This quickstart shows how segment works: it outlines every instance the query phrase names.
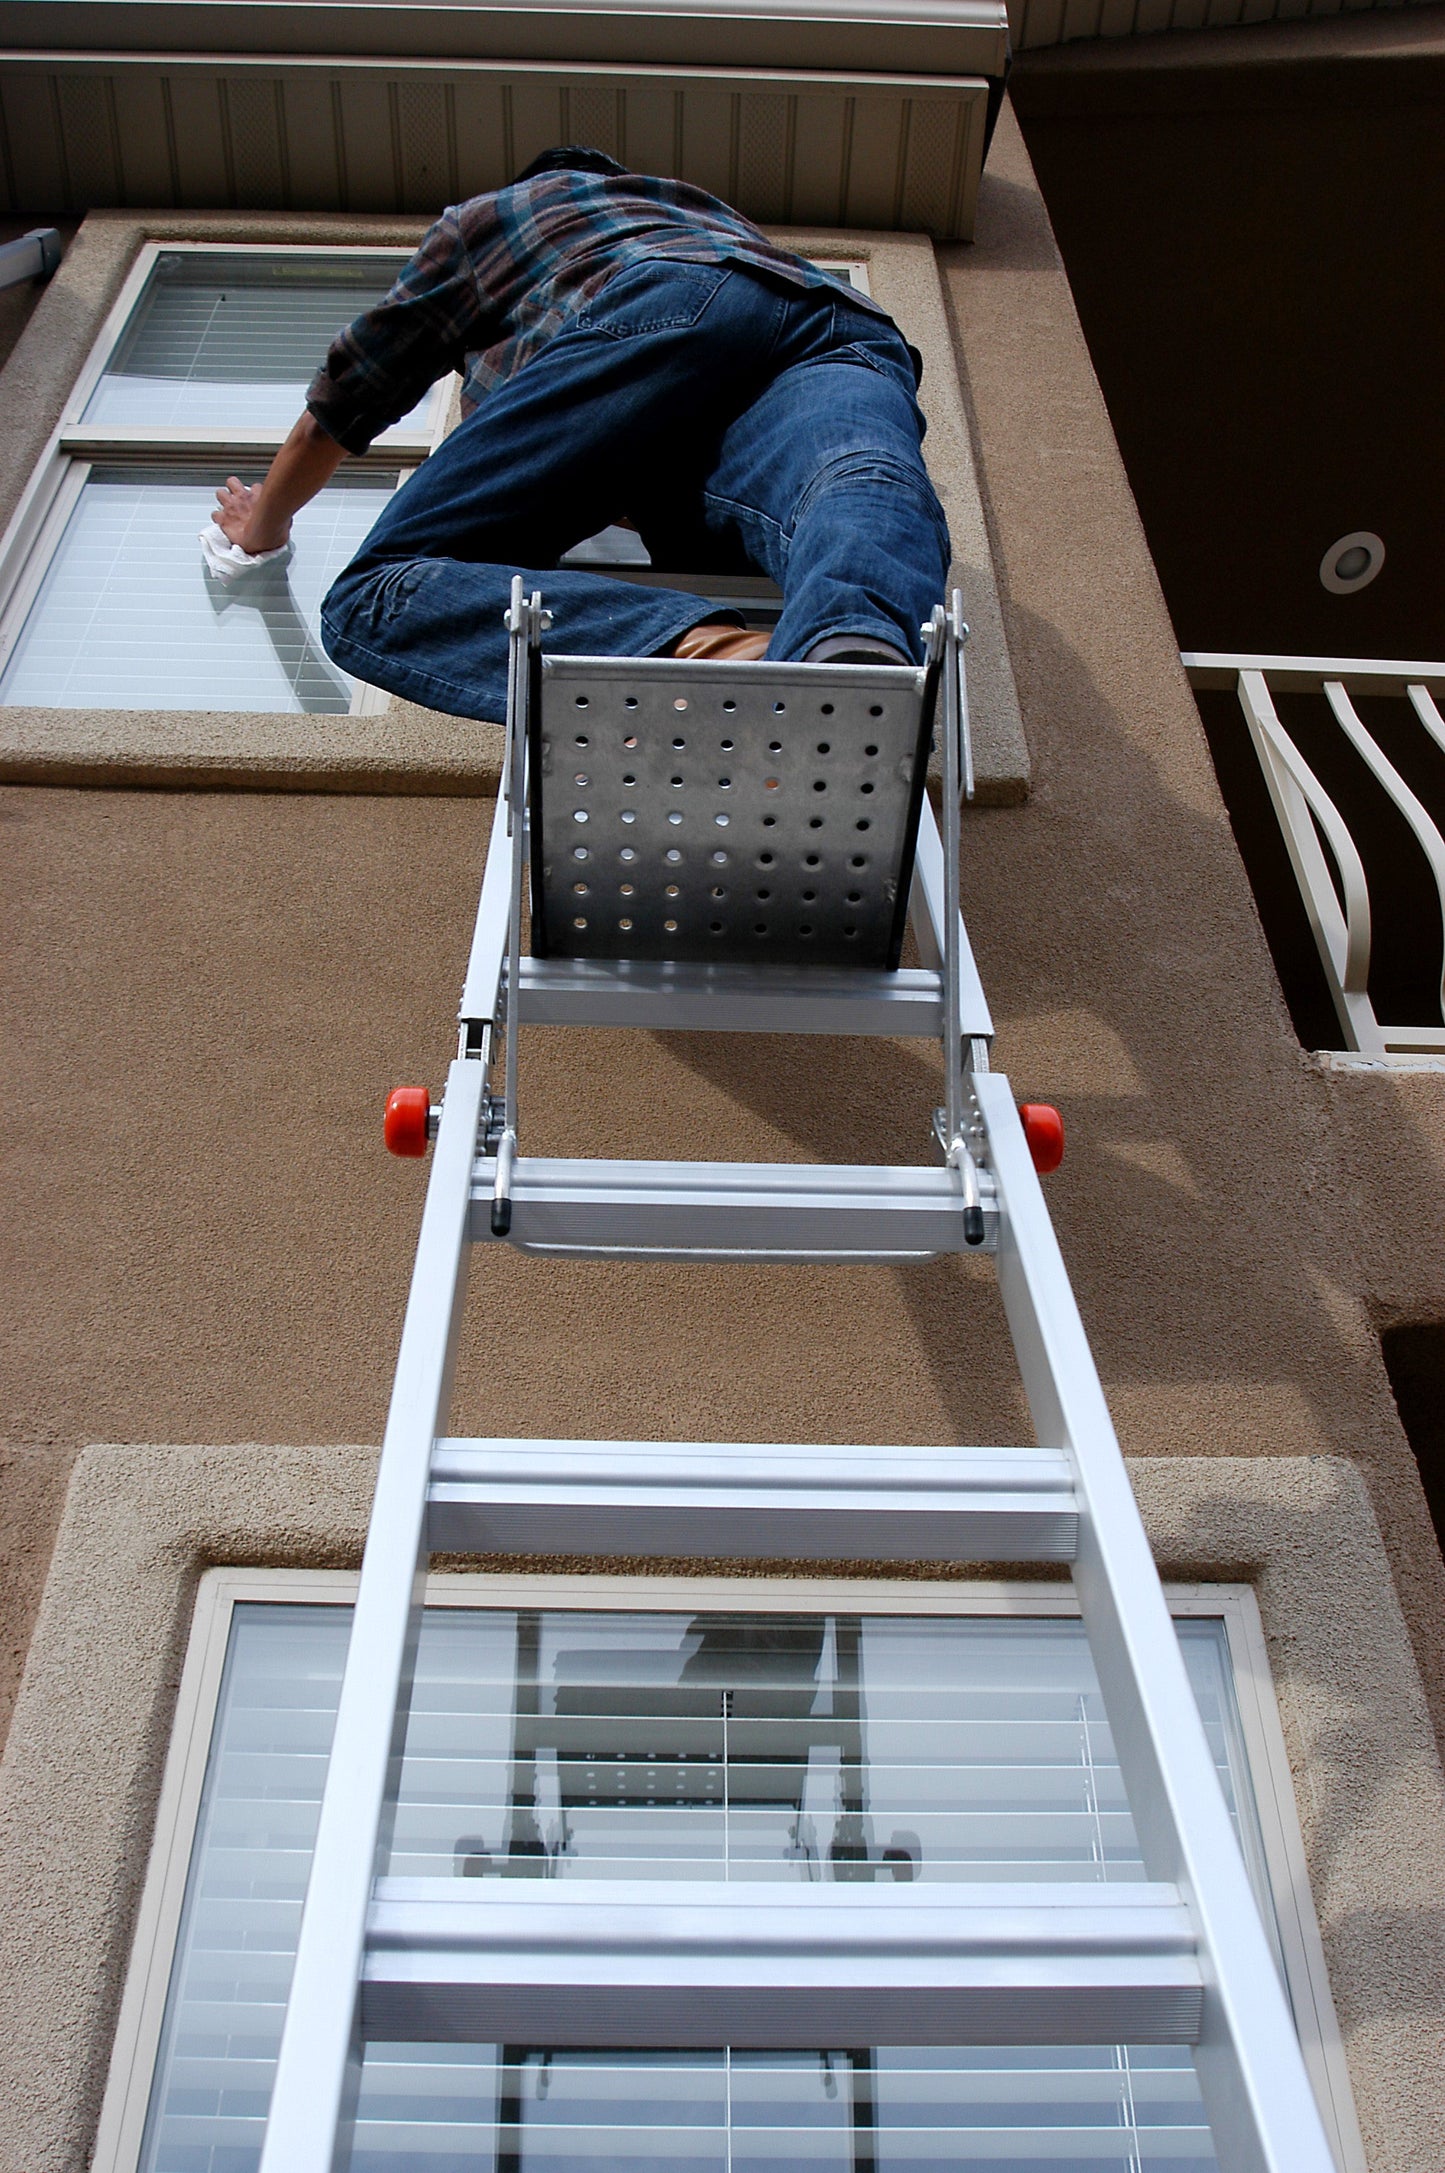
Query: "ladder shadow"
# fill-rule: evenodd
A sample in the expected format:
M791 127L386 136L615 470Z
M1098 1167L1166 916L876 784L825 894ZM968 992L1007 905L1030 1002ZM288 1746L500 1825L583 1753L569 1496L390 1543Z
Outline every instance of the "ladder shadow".
M768 1037L768 1064L759 1066L752 1036L680 1034L667 1036L673 1056L717 1092L741 1106L802 1150L803 1160L839 1164L936 1165L938 1158L931 1130L931 1113L942 1094L942 1059L931 1060L933 1044L818 1036ZM960 1442L1031 1444L1035 1439L1016 1359L989 1262L961 1254L887 1268L908 1315L918 1355L941 1411L940 1433Z

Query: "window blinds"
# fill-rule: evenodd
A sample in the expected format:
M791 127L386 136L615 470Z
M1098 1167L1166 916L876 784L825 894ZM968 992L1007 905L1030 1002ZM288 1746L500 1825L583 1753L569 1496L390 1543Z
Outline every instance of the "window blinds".
M396 485L397 475L366 471L340 477L297 515L293 530L294 556L224 586L206 576L196 538L212 513L224 464L205 467L94 467L82 487L0 682L0 704L108 709L348 712L354 685L326 656L319 641L319 604L335 576L355 553Z
M532 1613L429 1609L423 1631L391 1869L448 1876L719 1877L806 1880L1139 1878L1137 1848L1081 1628L1063 1620ZM624 2167L766 2173L792 2168L1125 2169L1199 2173L1215 2164L1185 2049L821 2049L815 2055L548 2052L545 2047L370 2046L353 2165L370 2173L466 2167L493 2173L620 2173ZM345 1608L246 1604L235 1610L141 2162L147 2173L248 2173L258 2153L350 1619ZM1247 1827L1253 1823L1221 1624L1201 1619L1177 1627L1224 1785Z
M284 435L301 411L307 387L336 333L386 292L407 258L405 251L332 260L298 254L183 252L163 252L123 335L84 411L83 421L93 425L271 430ZM403 420L402 427L423 427L425 401Z

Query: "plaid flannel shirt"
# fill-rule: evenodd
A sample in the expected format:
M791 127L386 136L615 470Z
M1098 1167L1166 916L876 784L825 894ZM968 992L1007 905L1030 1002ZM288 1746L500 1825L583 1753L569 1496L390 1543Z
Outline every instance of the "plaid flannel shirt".
M441 376L456 369L463 377L462 409L469 414L488 391L524 365L622 269L644 259L746 263L805 288L834 284L828 274L774 245L744 217L701 189L663 178L564 170L477 197L443 212L385 298L338 335L307 393L307 407L326 432L350 453L363 453L375 437L410 411ZM849 290L859 308L886 316L866 295Z

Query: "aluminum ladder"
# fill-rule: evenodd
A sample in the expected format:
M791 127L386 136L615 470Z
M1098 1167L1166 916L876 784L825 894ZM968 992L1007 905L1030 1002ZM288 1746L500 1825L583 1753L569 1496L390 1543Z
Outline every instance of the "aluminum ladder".
M964 628L958 596L927 627L930 674L767 665L635 666L643 693L618 693L618 660L560 660L558 683L543 687L540 598L514 588L507 763L478 909L458 1053L439 1111L419 1089L399 1105L402 1149L433 1155L276 2075L260 2173L342 2173L367 2040L810 2049L831 2044L1190 2043L1223 2173L1330 2173L1334 2164L1054 1233L1023 1124L1005 1078L987 1068L991 1023L959 910L959 803L969 788ZM1069 1562L1143 1854L1145 1883L675 1886L378 1877L396 1794L424 1579L431 1553L513 1550L795 1559ZM970 1249L992 1257L1039 1446L886 1447L455 1439L445 1433L453 1357L473 1245L507 1241L543 1253L659 1259L875 1260L888 1262ZM907 718L941 694L943 836L919 784L910 914L921 965L899 969L522 955L523 875L529 837L527 772L557 752L540 712L580 684L572 665L658 718L725 698L731 716L779 673L835 717L860 689L891 691ZM935 1116L941 1162L922 1169L605 1162L530 1159L519 1151L516 1026L529 1021L942 1038L946 1105ZM498 1037L505 1034L504 1090L491 1082Z

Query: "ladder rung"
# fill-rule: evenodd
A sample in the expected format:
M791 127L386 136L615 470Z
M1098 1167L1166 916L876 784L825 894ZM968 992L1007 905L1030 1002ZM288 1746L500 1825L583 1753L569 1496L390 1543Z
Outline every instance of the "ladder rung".
M475 1440L450 1438L436 1443L429 1494L428 1544L432 1552L514 1552L720 1556L752 1559L934 1561L1073 1560L1078 1518L1067 1459L1060 1451L1034 1448L943 1448L599 1441Z
M961 1180L948 1168L687 1162L601 1161L528 1157L516 1160L512 1182L513 1218L509 1242L529 1253L686 1260L841 1261L921 1260L965 1250ZM489 1236L495 1164L482 1159L474 1171L471 1234L478 1241ZM990 1192L983 1199L986 1235L980 1252L993 1250L998 1220Z
M523 1896L516 1881L379 1879L370 1912L361 2004L362 2033L371 2040L643 2047L758 2046L776 2049L889 2044L1194 2042L1200 2031L1201 1976L1187 1913L1171 1885L864 1884L782 1889L770 1882L720 1884L537 1880Z
M942 976L928 969L860 970L827 967L807 969L524 957L521 962L521 1018L524 1024L627 1027L668 1030L939 1037L943 1029ZM964 1033L986 1036L991 1028L985 1013L980 1022L964 1023Z

